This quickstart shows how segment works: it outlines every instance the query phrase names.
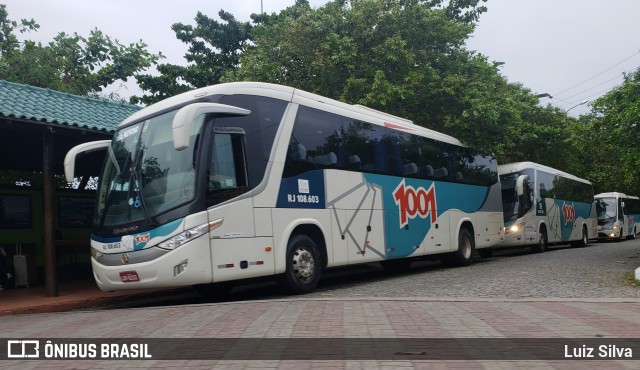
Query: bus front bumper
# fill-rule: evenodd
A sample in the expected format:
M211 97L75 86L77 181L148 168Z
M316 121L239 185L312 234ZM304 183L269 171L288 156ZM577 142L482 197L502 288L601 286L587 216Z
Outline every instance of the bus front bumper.
M136 251L118 254L119 258L122 258L122 264L116 266L101 264L93 256L91 259L92 267L95 280L99 288L104 291L110 291L187 286L212 282L211 257L208 237L205 236L197 239L174 250L168 252L155 259L144 262L128 264L126 260L135 260Z

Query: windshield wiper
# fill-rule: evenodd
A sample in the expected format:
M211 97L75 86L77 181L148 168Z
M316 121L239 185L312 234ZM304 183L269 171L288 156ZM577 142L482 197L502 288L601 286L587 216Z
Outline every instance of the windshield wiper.
M129 191L133 190L137 194L136 198L139 199L140 204L140 208L148 226L154 226L157 224L153 222L149 214L147 206L144 198L142 192L140 179L138 174L139 168L139 160L143 155L143 148L140 140L133 158L131 166L129 184L130 184Z

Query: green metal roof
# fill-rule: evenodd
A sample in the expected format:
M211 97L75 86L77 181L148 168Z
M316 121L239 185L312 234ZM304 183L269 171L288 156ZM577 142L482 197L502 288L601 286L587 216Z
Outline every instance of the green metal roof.
M94 99L37 87L0 80L0 116L11 117L85 128L90 129L108 131L114 131L119 123L130 115L142 108L137 106Z

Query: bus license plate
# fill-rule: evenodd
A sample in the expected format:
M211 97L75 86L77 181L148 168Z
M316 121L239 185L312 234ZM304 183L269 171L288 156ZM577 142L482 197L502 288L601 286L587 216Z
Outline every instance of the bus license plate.
M120 277L121 281L125 283L130 282L136 282L140 280L136 271L127 271L125 272L120 272Z

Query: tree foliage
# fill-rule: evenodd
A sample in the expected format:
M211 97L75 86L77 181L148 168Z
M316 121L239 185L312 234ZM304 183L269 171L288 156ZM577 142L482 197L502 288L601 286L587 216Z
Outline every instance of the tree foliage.
M618 191L640 196L640 149L638 145L640 141L640 68L634 72L625 76L622 84L595 101L592 106L592 113L581 118L580 134L575 137L580 146L582 157L575 160L584 164L595 187L598 192L613 191Z
M538 100L524 86L509 83L499 72L501 63L491 63L485 56L465 49L465 43L472 33L479 15L487 9L476 1L363 0L329 2L320 9L312 9L302 0L286 11L294 16L253 17L260 21L252 31L253 42L240 57L240 67L226 71L222 81L248 80L263 81L292 86L350 103L361 104L413 120L417 124L456 136L469 145L495 153L502 162L518 160L534 160L560 166L564 155L552 156L552 148L556 153L564 149L566 114L552 108L538 106Z
M23 43L18 42L15 32L34 31L40 26L32 20L23 20L19 23L9 20L5 5L0 4L0 75L2 79L14 82L49 88L78 95L99 95L103 88L118 80L124 81L155 63L162 55L155 55L146 50L147 45L141 41L125 46L95 28L87 38L77 34L69 35L63 32L59 33L52 41L45 45L28 40Z
M135 99L145 104L149 104L191 89L219 83L224 72L237 67L240 55L246 42L250 40L251 25L247 22L238 22L232 14L221 10L218 14L222 22L211 19L199 11L195 17L196 27L179 23L174 24L172 28L179 40L189 45L188 51L185 56L188 66L183 66L172 64L161 64L157 66L160 76L139 73L136 77L141 88L150 93Z
M491 61L480 53L466 49L465 44L486 8L481 0L333 0L313 10L307 0L296 0L295 4L276 14L252 14L252 22L240 22L231 14L221 9L216 20L198 11L194 25L177 23L172 26L178 40L188 46L184 65L159 64L156 77L140 72L162 56L148 53L143 42L124 46L95 30L86 38L62 33L47 45L31 42L19 43L15 32L36 31L39 26L32 20L10 21L4 6L0 5L0 74L4 79L81 94L93 94L109 83L135 75L146 94L133 100L148 104L194 88L230 81L247 80L277 83L298 88L352 104L361 104L412 120L419 125L453 135L469 145L495 154L500 162L535 161L592 180L597 192L617 190L640 195L640 153L638 149L640 108L640 71L627 75L624 84L593 103L593 113L576 120L552 105L542 106L526 86L509 82L500 72L501 63Z
M229 13L220 10L218 22L198 12L194 26L178 23L173 26L177 38L189 46L186 67L168 64L159 66L160 76L139 76L141 87L151 94L142 97L141 102L150 103L189 89L224 82L243 80L259 81L288 85L352 104L361 104L413 120L416 124L453 135L469 145L495 154L502 163L521 160L531 160L564 169L570 166L570 153L576 150L567 139L571 134L573 121L557 108L540 106L537 98L524 86L508 82L500 73L501 63L491 62L483 55L466 49L465 45L482 13L488 10L481 0L335 0L313 10L307 0L297 0L294 5L277 13L252 15L252 24L239 22Z

